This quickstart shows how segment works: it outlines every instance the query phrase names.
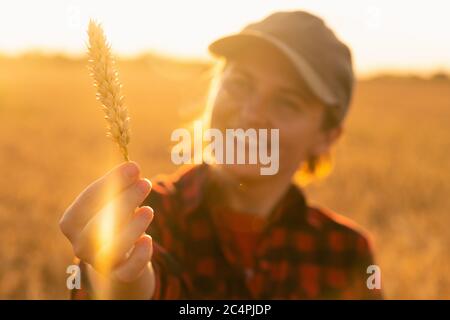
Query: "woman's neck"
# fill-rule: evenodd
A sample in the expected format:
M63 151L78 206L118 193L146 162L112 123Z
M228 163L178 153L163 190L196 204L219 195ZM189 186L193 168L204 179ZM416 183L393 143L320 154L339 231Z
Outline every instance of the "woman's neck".
M212 167L213 176L218 180L220 186L221 202L232 209L238 211L257 215L265 218L270 214L272 210L288 189L291 183L290 176L286 177L279 175L268 177L264 177L260 179L245 179L237 178L222 168L218 167Z

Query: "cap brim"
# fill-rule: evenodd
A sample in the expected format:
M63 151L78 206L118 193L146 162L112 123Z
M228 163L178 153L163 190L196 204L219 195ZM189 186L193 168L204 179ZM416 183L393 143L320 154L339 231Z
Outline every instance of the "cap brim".
M338 100L330 89L325 84L320 77L302 56L290 48L284 43L272 36L267 34L251 30L245 30L240 33L221 38L215 41L208 46L208 49L213 55L218 56L228 57L232 56L244 48L247 48L256 45L262 41L267 44L271 45L277 49L289 59L299 74L304 80L313 93L324 103L332 106L337 105Z

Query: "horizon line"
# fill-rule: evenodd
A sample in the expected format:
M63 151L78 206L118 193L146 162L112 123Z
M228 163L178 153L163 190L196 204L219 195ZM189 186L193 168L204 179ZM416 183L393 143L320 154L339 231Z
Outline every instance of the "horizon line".
M381 66L380 67L370 68L366 70L359 70L355 68L355 75L358 80L363 80L375 78L392 76L397 77L408 77L431 78L443 75L450 78L450 66L438 66L430 68L412 68ZM214 64L215 58L211 56L180 55L163 52L155 49L149 49L136 53L119 53L114 55L118 60L127 61L139 60L146 57L150 57L163 60L167 60L180 63L197 63ZM86 58L86 54L82 52L76 52L64 50L60 50L37 48L27 48L29 49L19 50L13 52L0 50L0 59L4 58L19 59L33 56L47 58L61 58L74 61Z

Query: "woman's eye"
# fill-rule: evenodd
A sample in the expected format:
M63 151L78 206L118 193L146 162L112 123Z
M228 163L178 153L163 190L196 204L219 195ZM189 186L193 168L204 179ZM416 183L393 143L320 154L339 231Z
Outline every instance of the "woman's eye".
M294 111L300 111L300 109L297 102L293 100L288 98L281 97L276 99L276 105L279 107L285 108Z

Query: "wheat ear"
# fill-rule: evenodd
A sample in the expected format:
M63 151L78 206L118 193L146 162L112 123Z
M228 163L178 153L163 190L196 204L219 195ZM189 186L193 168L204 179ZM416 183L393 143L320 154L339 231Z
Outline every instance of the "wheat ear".
M88 30L89 42L88 46L89 64L89 68L94 81L94 85L97 89L97 100L99 100L105 113L105 118L107 122L107 136L117 143L125 160L129 161L127 146L130 140L130 132L128 110L124 104L124 100L121 94L121 84L118 77L118 73L115 67L115 62L111 52L111 47L106 38L103 30L100 24L90 19Z

